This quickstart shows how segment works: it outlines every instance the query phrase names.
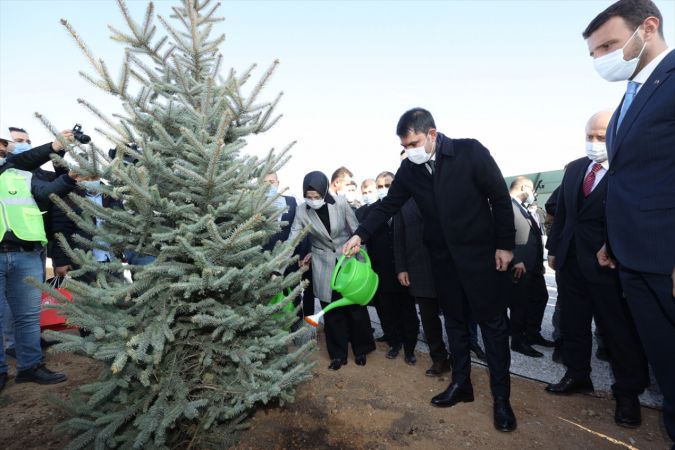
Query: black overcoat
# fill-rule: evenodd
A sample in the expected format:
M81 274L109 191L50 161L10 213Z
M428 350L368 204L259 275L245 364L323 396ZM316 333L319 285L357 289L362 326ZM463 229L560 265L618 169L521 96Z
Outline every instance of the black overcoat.
M437 138L435 166L433 176L429 171L426 164L417 165L407 160L403 160L387 195L371 212L355 233L366 241L413 196L425 221L424 242L431 249L445 248L450 254L469 304L474 319L479 322L492 319L505 311L509 297L500 289L504 284L504 274L496 270L495 249L513 250L515 233L513 212L509 193L499 168L487 149L475 139L451 139L438 132ZM466 317L460 298L447 305L447 313L462 320ZM440 286L445 281L436 279L436 285Z

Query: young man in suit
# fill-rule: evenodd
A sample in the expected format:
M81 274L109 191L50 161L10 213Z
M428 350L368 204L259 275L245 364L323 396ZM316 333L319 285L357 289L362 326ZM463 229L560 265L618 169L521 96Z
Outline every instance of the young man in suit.
M526 207L534 202L534 186L533 181L526 177L518 177L511 183L510 190L516 233L514 255L511 267L512 275L510 312L511 350L532 357L543 357L542 353L534 349L531 345L539 345L547 347L553 347L554 343L541 337L541 325L548 298L548 293L544 276L542 233L538 223Z
M569 163L560 187L556 213L547 244L549 252L549 265L557 271L558 291L566 300L561 310L560 324L564 338L562 344L567 371L560 382L549 384L545 390L554 394L567 394L594 390L590 377L592 341L591 322L594 316L603 331L603 339L609 350L610 362L615 380L612 388L616 401L615 421L619 426L636 427L642 422L638 397L649 382L645 357L631 316L621 292L617 272L598 266L596 256L597 248L601 247L606 237L605 204L609 168L605 146L605 135L611 112L605 111L592 116L586 127L586 156Z
M424 219L424 242L430 251L438 297L444 314L453 361L453 380L446 390L432 399L432 405L440 407L450 407L460 402L474 401L473 388L470 379L470 322L473 318L480 324L487 354L491 388L494 400L494 426L501 431L513 431L516 427L516 419L510 404L510 356L506 312L507 300L501 294L509 282L506 272L513 256L515 229L510 197L500 170L487 149L474 139L451 139L438 132L432 116L426 109L414 108L401 115L396 132L408 156L402 163L386 196L361 225L342 250L351 255L413 196Z
M675 143L675 53L669 49L663 37L663 18L657 7L650 0L620 0L594 18L583 33L596 68L601 76L609 81L626 81L626 92L608 127L607 144L610 166L608 174L606 207L607 241L597 254L600 265L618 268L622 286L648 358L664 397L663 410L665 425L671 439L675 440L675 359L672 354L675 336Z

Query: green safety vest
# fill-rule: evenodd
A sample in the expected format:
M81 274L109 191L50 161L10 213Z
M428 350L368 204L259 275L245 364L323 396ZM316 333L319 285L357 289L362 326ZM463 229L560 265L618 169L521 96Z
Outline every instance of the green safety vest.
M4 171L0 176L0 212L2 216L0 220L0 240L4 237L7 231L12 231L17 238L28 242L40 242L46 246L47 241L42 213L39 209L31 193L32 173L11 168Z

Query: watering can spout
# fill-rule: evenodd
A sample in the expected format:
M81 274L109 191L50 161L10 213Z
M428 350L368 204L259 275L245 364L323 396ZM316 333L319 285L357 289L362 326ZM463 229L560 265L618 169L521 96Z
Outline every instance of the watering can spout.
M324 311L320 311L319 313L309 316L304 317L304 320L308 323L314 327L318 327L321 317L325 314Z

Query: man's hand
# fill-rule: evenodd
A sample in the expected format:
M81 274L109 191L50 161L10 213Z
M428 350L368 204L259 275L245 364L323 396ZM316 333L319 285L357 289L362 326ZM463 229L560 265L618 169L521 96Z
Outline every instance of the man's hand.
M398 280L402 286L409 287L410 285L408 272L401 272L397 274ZM674 275L675 277L675 273L674 271Z
M496 270L501 271L506 271L510 263L513 258L513 252L509 250L505 250L497 249L495 255L496 266Z
M67 142L71 142L74 141L74 136L72 132L72 130L65 130L59 133ZM54 152L58 152L64 149L63 145L61 143L57 138L56 140L52 142L52 149Z
M612 269L616 269L616 261L612 259L607 251L607 246L605 243L599 251L598 251L596 255L598 262L601 267L608 267Z
M513 276L515 279L519 279L526 273L526 269L524 264L525 263L521 262L514 265L512 270L513 272Z
M548 255L548 265L551 269L555 270L555 263L556 257L552 255Z
M360 251L361 239L358 235L354 235L343 245L342 251L345 256L350 257Z
M309 253L299 262L299 266L302 267L308 266L311 261L311 257L312 255L313 254Z
M54 267L54 272L56 276L63 277L67 275L70 270L72 270L72 266L70 265L66 265L64 266Z

